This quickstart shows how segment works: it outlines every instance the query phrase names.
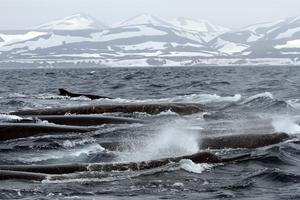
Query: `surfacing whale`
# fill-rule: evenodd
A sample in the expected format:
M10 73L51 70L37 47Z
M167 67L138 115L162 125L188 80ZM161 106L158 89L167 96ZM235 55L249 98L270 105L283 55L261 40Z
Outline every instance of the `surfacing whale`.
M35 165L0 165L0 172L2 173L2 177L0 174L0 179L24 179L28 179L39 180L48 175L54 175L67 174L79 172L99 172L126 171L130 170L133 171L150 169L159 167L164 166L171 163L178 162L183 159L189 159L196 163L222 163L240 160L250 158L250 154L246 154L240 155L234 157L226 158L222 158L211 153L207 152L200 152L195 154L191 155L169 158L147 161L136 162L120 163L85 163L69 164ZM17 173L20 172L20 174Z
M108 99L112 99L112 98L104 96L95 95L91 94L77 93L73 93L66 90L62 88L57 89L59 90L59 95L64 96L75 97L79 97L81 96L86 97L93 100L97 99L101 99L105 98Z
M42 115L64 115L68 113L73 114L92 114L113 113L118 112L127 113L142 112L150 114L158 114L165 111L171 111L177 113L181 115L187 115L205 111L204 106L200 104L193 104L187 103L189 104L177 103L163 103L159 104L113 104L109 105L105 104L101 105L97 105L79 106L75 107L55 108L40 109L32 110L22 110L9 113L15 115L23 116Z
M70 174L70 173L96 171L108 172L115 171L124 171L133 170L131 171L150 169L166 165L173 162L178 162L183 159L189 159L196 163L222 163L252 158L250 153L229 158L222 158L209 152L200 152L192 155L148 161L123 163L85 163L67 164L45 165L0 165L0 180L15 179L35 180L40 181L51 175ZM284 133L274 133L272 134L263 134L233 135L210 137L203 138L199 141L201 149L242 148L257 148L278 143L290 138L288 134Z
M0 170L0 180L11 180L15 179L24 180L41 181L47 178L48 174L36 173L28 172L16 171L4 170Z
M271 145L279 143L284 141L290 138L292 136L290 136L286 133L273 133L271 134L250 134L228 135L221 136L207 137L202 137L199 141L199 145L201 149L215 149L234 148L257 148Z
M33 116L29 116L34 119L45 120L51 123L53 123L63 125L85 126L93 126L105 124L124 124L141 123L145 123L145 121L136 119L121 117L98 116L96 116L98 115L35 115Z
M60 125L43 124L31 123L0 123L0 141L8 140L13 139L24 138L33 136L50 135L57 135L65 133L82 133L89 132L97 130L98 129L93 128L83 127L74 126Z
M234 135L212 136L214 137L208 136L204 136L198 139L198 143L199 149L203 150L212 149L224 149L229 148L233 149L238 148L245 148L250 149L268 146L271 145L280 143L292 138L293 137L285 133L273 133L271 134L244 134ZM106 149L112 151L119 150L125 148L121 145L124 145L124 143L118 142L105 142L101 143L101 141L99 144Z

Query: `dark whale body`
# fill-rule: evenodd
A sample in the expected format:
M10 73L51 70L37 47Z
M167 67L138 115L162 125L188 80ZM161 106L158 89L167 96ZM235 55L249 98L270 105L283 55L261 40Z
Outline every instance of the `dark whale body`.
M53 123L63 125L85 126L93 126L105 124L125 124L140 123L144 123L144 121L136 119L120 117L109 117L105 116L87 115L63 115L65 116L59 115L38 115L34 116L30 116L36 119L45 120L51 123Z
M250 148L248 149L262 147L279 143L284 141L290 138L289 134L283 133L274 133L272 134L250 134L228 135L222 136L208 137L204 137L200 139L199 144L200 148L203 149L215 149L234 148Z
M78 172L99 171L109 172L113 171L142 170L154 168L166 165L173 162L177 162L183 159L189 159L196 163L221 163L246 159L251 158L249 153L247 154L230 158L222 158L208 152L202 152L191 155L158 160L138 162L120 163L85 163L69 164L47 165L0 165L0 179L4 180L9 179L43 180L48 175L53 175L66 174ZM274 133L272 134L263 134L233 135L202 138L199 142L202 149L240 148L255 148L275 144L283 141L289 138L289 135L285 133Z
M25 179L40 180L45 178L49 175L54 175L67 174L79 172L91 172L95 171L100 172L125 171L131 170L132 171L143 170L150 169L163 166L174 162L178 162L183 159L189 159L196 163L218 163L234 161L242 159L249 158L249 154L240 155L235 157L223 159L211 153L207 152L201 152L191 155L157 160L137 162L121 163L92 163L70 164L48 165L0 165L0 172L2 172L2 175L0 175L0 179L4 180L7 179Z
M36 173L28 172L16 171L4 170L0 170L0 180L10 180L15 179L28 180L41 181L47 178L48 174Z
M81 133L93 131L98 129L91 128L74 126L58 125L51 125L31 123L0 123L0 141L2 141L12 139L24 138L33 136L50 135L57 135L65 133Z
M94 114L111 113L120 112L127 113L142 112L150 114L158 114L164 111L168 111L169 110L173 112L177 113L181 115L186 115L205 111L201 104L193 104L171 103L163 103L161 104L123 104L105 105L107 104L101 105L93 105L73 107L59 108L38 109L34 110L23 110L9 113L15 115L23 116L42 115L64 115L68 113L73 114Z
M78 97L83 96L93 100L96 99L100 99L104 98L108 99L112 99L112 98L104 96L95 95L91 94L75 93L70 92L62 88L60 88L59 91L59 95L64 96L74 97Z
M206 136L202 137L198 140L199 148L202 150L211 149L240 148L246 148L250 149L262 147L271 145L279 143L291 138L292 137L285 133L274 133L270 134L246 134L232 135L216 136L212 137ZM101 146L108 150L112 151L119 150L123 148L124 143L116 142L102 142L104 143L99 143Z

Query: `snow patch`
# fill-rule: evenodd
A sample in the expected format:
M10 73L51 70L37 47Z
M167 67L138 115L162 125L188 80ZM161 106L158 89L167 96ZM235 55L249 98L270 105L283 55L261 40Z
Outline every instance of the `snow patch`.
M215 25L207 21L203 20L200 21L192 19L182 18L183 17L179 18L178 18L172 21L172 23L175 26L185 29L192 30L200 32L219 33L223 33L229 31L230 29L217 25Z
M296 39L298 40L292 40L285 42L287 43L283 45L279 45L275 46L276 49L287 48L300 48L300 39Z
M31 31L24 34L16 34L12 35L8 34L0 34L0 38L4 39L3 40L3 42L0 42L1 45L8 45L13 43L20 42L32 39L40 36L48 34L45 32L41 32Z
M300 32L300 27L296 27L296 28L289 29L284 32L279 34L276 38L276 39L280 39L285 38L293 37L294 34Z
M101 23L97 23L95 20L90 17L86 15L80 14L74 14L76 15L69 16L62 19L57 20L32 28L36 29L47 30L80 30L89 29L87 30L94 29L102 29L107 27Z

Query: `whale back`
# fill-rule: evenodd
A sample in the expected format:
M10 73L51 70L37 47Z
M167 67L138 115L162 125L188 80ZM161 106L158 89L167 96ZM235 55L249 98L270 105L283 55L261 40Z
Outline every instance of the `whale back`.
M70 96L70 92L69 92L66 90L62 88L57 89L59 90L59 95L66 96Z
M202 149L214 149L235 148L256 148L275 144L279 143L289 138L289 135L285 133L275 133L271 134L249 134L231 135L221 136L211 137L207 137L201 138L200 143L201 150Z

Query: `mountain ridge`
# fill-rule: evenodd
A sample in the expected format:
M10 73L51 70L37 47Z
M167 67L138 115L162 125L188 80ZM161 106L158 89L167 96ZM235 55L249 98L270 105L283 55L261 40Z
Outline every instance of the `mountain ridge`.
M87 15L79 14L74 15L50 22L16 34L0 33L0 66L10 63L28 63L32 65L40 65L44 63L54 66L64 64L86 65L93 64L99 66L186 66L195 65L199 66L208 65L264 65L268 64L279 65L300 65L300 17L292 17L272 22L256 23L237 30L231 30L204 20L196 20L184 18L168 21L152 15L143 13L110 27L103 25Z

